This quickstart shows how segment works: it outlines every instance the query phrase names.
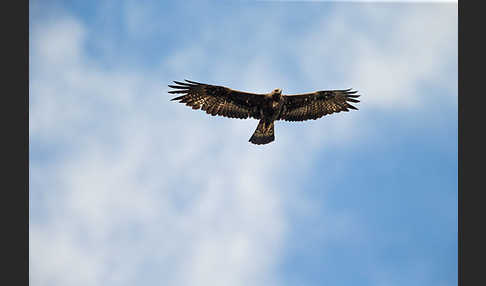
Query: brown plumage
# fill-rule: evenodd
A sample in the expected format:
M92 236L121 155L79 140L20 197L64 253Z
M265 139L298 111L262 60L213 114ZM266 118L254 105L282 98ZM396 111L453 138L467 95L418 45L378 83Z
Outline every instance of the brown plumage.
M356 103L360 101L355 98L361 96L351 89L341 90L326 90L303 94L283 95L281 89L276 89L266 94L249 93L235 90L225 87L206 84L185 80L185 82L174 81L175 85L168 85L173 89L168 93L181 95L172 99L186 104L194 109L202 109L209 114L241 119L252 118L260 120L256 130L249 141L255 144L266 144L274 141L274 120L298 121L314 120L326 115L357 108L353 106L348 102Z

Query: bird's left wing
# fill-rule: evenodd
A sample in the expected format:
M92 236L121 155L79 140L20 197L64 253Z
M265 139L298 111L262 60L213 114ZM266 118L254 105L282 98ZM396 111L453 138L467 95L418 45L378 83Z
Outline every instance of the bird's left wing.
M351 89L344 90L325 90L302 94L288 95L284 95L284 108L279 118L279 119L289 121L302 121L312 119L317 119L325 115L345 111L349 111L349 109L358 109L349 103L350 102L356 103L360 101L355 98L361 96L355 93L358 92Z
M233 118L245 119L249 117L260 119L258 106L262 105L264 98L264 94L258 94L239 91L222 86L218 86L206 84L185 80L186 82L173 81L178 85L168 85L175 90L168 91L172 94L184 94L170 100L177 100L195 109L201 109L212 115L218 115Z

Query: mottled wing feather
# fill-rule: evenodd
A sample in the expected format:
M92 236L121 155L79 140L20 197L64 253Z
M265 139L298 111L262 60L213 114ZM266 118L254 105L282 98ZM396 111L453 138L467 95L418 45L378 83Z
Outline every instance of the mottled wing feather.
M206 84L185 80L186 82L173 81L177 85L168 85L175 90L168 91L172 94L184 94L173 99L185 104L195 109L201 109L214 116L217 115L232 118L236 118L245 119L249 117L260 119L259 108L257 108L263 104L264 94L249 93L235 90L225 87Z
M317 91L312 93L289 95L284 95L284 109L281 114L279 119L289 121L301 121L313 119L317 119L325 115L345 111L349 111L349 109L358 109L349 103L350 102L356 103L360 101L354 98L360 97L356 92L351 89L347 89L345 90L331 90Z

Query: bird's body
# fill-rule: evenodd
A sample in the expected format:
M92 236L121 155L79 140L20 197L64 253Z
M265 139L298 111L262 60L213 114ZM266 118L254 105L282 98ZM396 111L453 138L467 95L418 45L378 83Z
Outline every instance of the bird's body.
M173 90L168 92L182 95L171 100L177 100L195 109L202 109L209 114L241 119L252 118L260 120L256 130L249 141L255 144L266 144L274 141L274 122L278 120L295 121L301 121L320 118L324 115L356 108L347 102L358 102L356 91L346 90L332 90L318 91L311 93L291 95L282 95L282 90L278 88L267 94L260 94L237 91L226 87L211 85L185 80L186 83L174 81L177 85L169 85Z
M282 109L284 105L284 99L281 94L281 89L276 89L270 93L266 94L265 95L265 102L263 110L264 117L272 118L273 120L277 120L278 117L281 113Z

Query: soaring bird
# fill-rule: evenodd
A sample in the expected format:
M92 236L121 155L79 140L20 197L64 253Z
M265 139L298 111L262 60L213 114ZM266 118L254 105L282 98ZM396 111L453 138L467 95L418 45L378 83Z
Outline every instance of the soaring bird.
M337 90L324 90L301 94L283 95L282 89L277 88L270 92L265 94L250 93L231 89L227 87L207 84L186 80L184 82L174 81L175 85L167 85L173 89L169 93L182 95L171 99L184 103L194 109L202 109L213 116L217 115L226 117L243 119L252 118L259 120L258 126L248 142L255 144L266 144L274 141L274 124L275 120L297 121L314 120L326 115L357 108L348 102L357 103L359 95L351 89Z

